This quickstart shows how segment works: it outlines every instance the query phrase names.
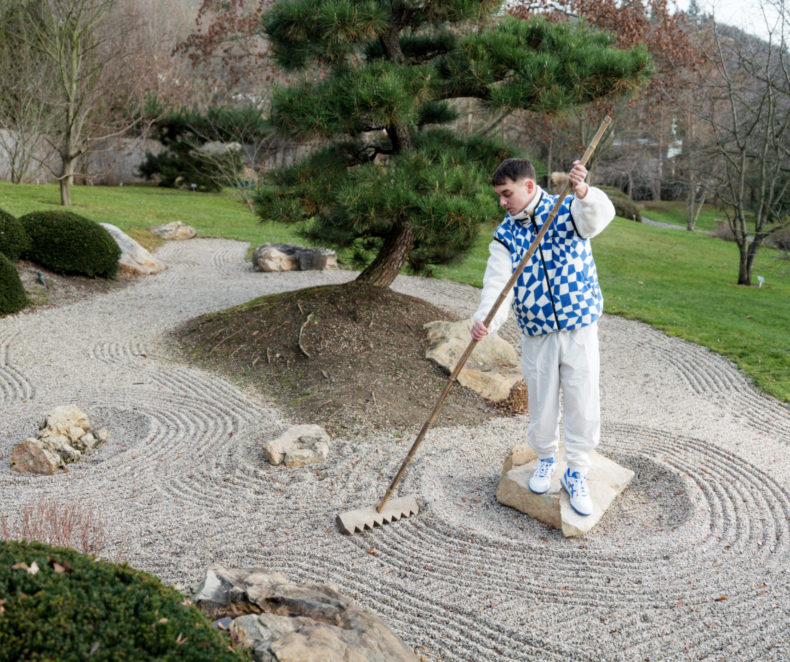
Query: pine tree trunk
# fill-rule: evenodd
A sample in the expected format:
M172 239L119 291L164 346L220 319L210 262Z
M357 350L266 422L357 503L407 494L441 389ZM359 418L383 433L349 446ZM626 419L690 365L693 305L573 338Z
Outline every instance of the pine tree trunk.
M377 256L359 276L356 281L363 282L379 287L389 287L399 273L414 245L417 234L413 228L401 225L394 230L385 240L383 245Z

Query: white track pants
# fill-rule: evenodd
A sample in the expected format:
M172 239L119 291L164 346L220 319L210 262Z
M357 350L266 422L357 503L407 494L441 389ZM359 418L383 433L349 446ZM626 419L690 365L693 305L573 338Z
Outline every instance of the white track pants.
M527 385L530 420L527 432L527 441L540 458L548 458L558 453L560 404L560 388L563 393L563 417L565 460L572 471L589 472L588 452L598 445L600 437L599 356L597 327L595 323L590 326L570 331L562 331L533 337L524 335L522 342L522 370Z

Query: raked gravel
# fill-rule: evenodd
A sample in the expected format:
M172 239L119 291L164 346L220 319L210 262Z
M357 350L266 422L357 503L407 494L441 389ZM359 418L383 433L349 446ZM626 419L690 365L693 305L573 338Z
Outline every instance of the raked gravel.
M266 439L294 422L264 394L174 360L168 332L185 320L266 294L353 278L349 271L256 274L245 260L246 244L225 240L195 239L163 246L157 254L170 268L122 289L71 304L0 318L0 398L4 407L0 441L0 512L11 516L43 495L93 505L105 515L111 544L107 552L182 588L197 582L211 565L268 567L299 581L329 581L382 616L407 643L432 660L541 660L790 659L790 525L790 409L755 389L732 363L699 346L667 336L643 324L611 316L601 319L603 437L600 451L636 471L635 480L590 535L572 540L496 502L494 494L505 453L524 438L526 417L493 419L474 427L434 428L405 476L400 494L416 493L424 508L418 516L357 536L340 535L333 524L336 512L376 504L414 439L385 433L363 439L338 439L324 464L292 469L267 465L261 447ZM49 477L20 475L8 469L12 446L35 432L39 420L55 406L74 403L111 434L110 443L61 474ZM466 317L477 307L477 289L438 280L399 277L394 288ZM504 337L518 339L511 321Z

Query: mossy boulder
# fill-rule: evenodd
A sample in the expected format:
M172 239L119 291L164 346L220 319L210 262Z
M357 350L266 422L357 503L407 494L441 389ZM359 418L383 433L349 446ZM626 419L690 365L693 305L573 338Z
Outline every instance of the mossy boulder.
M118 661L151 660L189 662L236 662L250 659L246 652L234 652L225 636L213 626L199 610L174 589L167 587L154 577L123 564L115 564L82 554L72 549L58 548L35 542L0 541L0 660Z
M30 239L25 230L23 225L17 218L0 208L0 252L13 262L17 261L29 248L31 244Z
M24 308L27 302L24 288L16 268L9 258L0 252L0 315L4 315L14 313Z
M26 214L20 219L31 241L31 245L24 257L53 271L64 274L80 274L92 277L96 276L114 278L117 274L121 252L117 244L110 234L97 223L73 213L65 211L45 211Z

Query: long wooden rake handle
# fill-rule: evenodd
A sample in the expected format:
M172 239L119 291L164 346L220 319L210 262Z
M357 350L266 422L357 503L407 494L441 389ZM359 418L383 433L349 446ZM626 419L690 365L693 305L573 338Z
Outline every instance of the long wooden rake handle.
M472 339L457 363L448 380L431 414L421 430L383 498L377 507L377 512L381 512L397 486L429 429L435 421L442 406L453 384L479 341ZM511 277L503 288L484 321L485 326L489 325L531 258L546 233L552 224L564 200L573 188L569 180L558 198L543 225L524 256L518 264ZM586 165L600 140L613 120L607 114L580 160L581 165Z

